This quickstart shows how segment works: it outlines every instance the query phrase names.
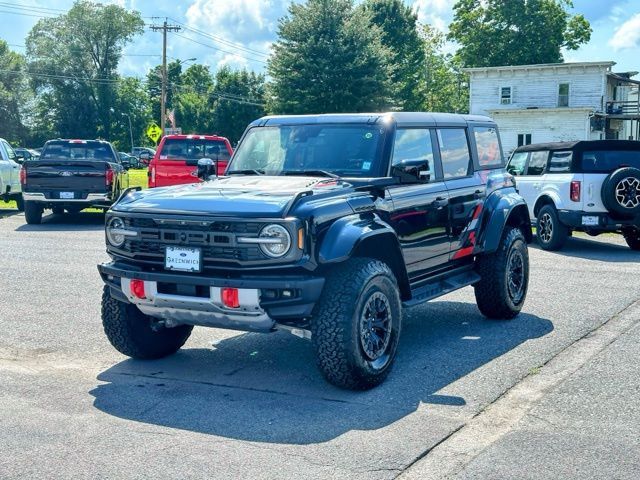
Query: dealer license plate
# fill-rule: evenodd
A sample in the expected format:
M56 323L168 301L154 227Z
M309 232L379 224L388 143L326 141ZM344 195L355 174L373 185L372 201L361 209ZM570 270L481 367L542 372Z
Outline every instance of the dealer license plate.
M165 269L170 270L192 272L201 272L201 249L197 248L173 247L167 247L165 254Z
M582 216L582 225L587 226L598 226L599 224L599 217L597 216Z
M59 198L62 199L74 199L75 195L74 196L74 192L60 192L59 194Z

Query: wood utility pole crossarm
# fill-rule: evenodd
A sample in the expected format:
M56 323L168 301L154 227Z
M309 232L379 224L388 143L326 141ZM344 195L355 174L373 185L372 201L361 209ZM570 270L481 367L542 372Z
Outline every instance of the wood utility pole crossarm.
M150 28L154 31L162 31L163 35L162 62L162 72L161 95L161 125L162 135L165 134L166 110L167 82L167 64L166 60L167 36L167 32L172 31L180 31L181 27L177 25L171 25L167 23L167 19L166 18L162 25L151 25Z

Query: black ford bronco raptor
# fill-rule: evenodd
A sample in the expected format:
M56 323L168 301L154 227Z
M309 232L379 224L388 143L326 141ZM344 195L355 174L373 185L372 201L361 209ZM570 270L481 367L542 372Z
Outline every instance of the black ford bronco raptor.
M214 161L201 158L197 174L210 180L204 183L124 193L106 215L107 250L113 261L98 266L105 284L102 302L102 320L108 339L122 354L141 359L160 358L174 353L186 342L194 325L261 332L287 329L311 338L319 368L328 381L343 388L366 389L383 382L393 363L401 330L402 310L472 284L480 312L492 319L512 319L520 312L526 297L529 273L527 244L533 238L527 206L514 187L513 178L506 172L496 124L486 117L427 113L394 113L268 117L257 120L248 127L223 177L216 177Z

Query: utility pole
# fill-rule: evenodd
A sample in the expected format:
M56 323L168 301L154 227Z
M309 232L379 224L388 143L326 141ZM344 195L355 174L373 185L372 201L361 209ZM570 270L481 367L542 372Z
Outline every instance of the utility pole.
M166 17L162 25L151 25L151 29L154 31L162 31L163 35L162 71L161 105L161 125L162 135L165 136L166 108L167 84L167 66L166 57L167 35L167 31L180 31L181 27L177 25L168 25Z

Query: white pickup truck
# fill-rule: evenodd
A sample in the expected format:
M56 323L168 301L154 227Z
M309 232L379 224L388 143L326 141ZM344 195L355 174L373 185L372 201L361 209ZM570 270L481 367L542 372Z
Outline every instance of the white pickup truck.
M15 200L20 211L24 210L20 178L20 165L16 162L17 156L14 150L6 140L0 138L0 198L5 202Z
M528 205L531 218L535 220L539 245L546 250L557 250L561 248L572 231L582 231L594 236L607 232L621 233L632 250L640 250L640 142L619 140L597 140L526 145L516 148L507 165L508 172L515 176L517 189Z

